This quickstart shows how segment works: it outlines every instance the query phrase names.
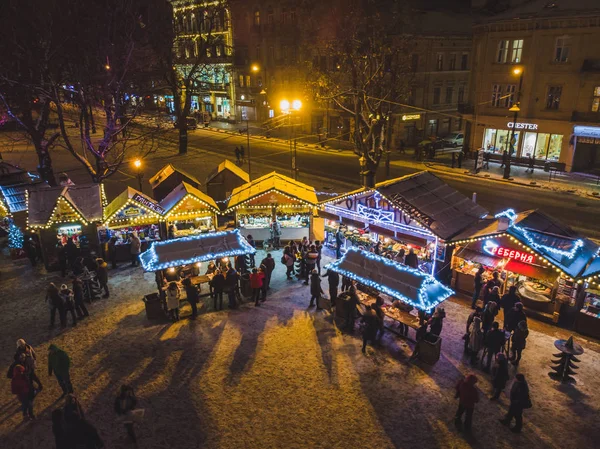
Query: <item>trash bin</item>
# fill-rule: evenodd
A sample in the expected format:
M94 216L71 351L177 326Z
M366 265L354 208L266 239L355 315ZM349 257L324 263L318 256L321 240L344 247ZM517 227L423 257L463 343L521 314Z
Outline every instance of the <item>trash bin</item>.
M245 273L240 276L240 286L241 294L245 297L250 297L252 294L252 289L250 285L250 275L249 273Z
M419 360L430 365L434 364L438 361L440 357L441 347L442 338L431 334L428 334L425 338L419 341L419 352L418 356Z
M151 294L145 295L143 299L145 306L146 315L148 320L158 320L166 318L164 312L160 297L158 293L153 293Z

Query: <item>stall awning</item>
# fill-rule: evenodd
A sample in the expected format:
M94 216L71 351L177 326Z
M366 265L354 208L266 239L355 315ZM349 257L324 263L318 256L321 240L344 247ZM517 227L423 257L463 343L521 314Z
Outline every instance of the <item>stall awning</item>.
M504 259L500 258L483 254L477 251L472 250L466 247L462 247L455 255L455 256L469 261L476 262L480 264L494 269L498 267L503 260Z
M226 257L255 253L256 251L237 230L204 234L153 243L149 249L140 255L140 260L145 271L151 272L174 267Z
M62 186L48 188L32 189L28 194L28 225L34 227L45 226L55 221L64 221L71 218L75 221L84 221L90 223L102 221L103 211L101 197L101 186L97 184Z
M158 202L135 189L131 187L127 187L124 191L113 200L105 209L105 217L104 222L107 223L117 218L139 218L143 213L154 219L158 222L165 212L164 208L160 206ZM137 213L125 214L121 217L123 211L127 211L129 204L138 209Z
M195 211L203 209L206 209L207 212L218 213L220 209L212 198L186 182L182 182L160 202L161 207L166 211L165 215L168 217L177 211L183 201L190 197L198 203L193 205Z
M414 269L380 256L354 248L350 248L341 259L329 264L326 268L339 273L367 286L371 287L394 298L411 305L421 310L430 311L453 294L452 290L438 282L433 276L426 274L417 269Z
M317 196L314 188L312 187L275 172L270 173L234 189L229 200L227 212L231 211L235 207L251 201L261 196L271 193L280 194L288 198L291 203L298 202L309 207L317 204Z

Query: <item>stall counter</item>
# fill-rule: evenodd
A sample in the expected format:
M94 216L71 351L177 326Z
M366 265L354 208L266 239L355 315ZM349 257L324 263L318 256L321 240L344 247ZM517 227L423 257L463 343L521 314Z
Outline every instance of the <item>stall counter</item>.
M309 227L281 227L282 234L279 239L283 241L298 240L302 240L303 236L309 238ZM240 233L245 237L251 234L255 241L265 241L271 238L270 229L268 228L254 228L240 227Z

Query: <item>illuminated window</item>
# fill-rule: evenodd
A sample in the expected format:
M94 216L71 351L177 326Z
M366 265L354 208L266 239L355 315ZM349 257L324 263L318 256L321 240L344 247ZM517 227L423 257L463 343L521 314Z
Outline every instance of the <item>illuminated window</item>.
M513 40L512 43L511 63L517 63L521 62L522 58L523 42L522 38L517 40Z
M436 62L436 70L438 71L442 71L443 69L443 55L442 53L438 53L437 55Z
M563 63L568 62L570 55L571 42L571 38L567 36L563 36L556 39L555 54L555 62Z
M594 86L593 97L592 108L592 112L599 112L600 110L600 86L596 86L595 88Z
M549 86L547 91L546 104L546 108L549 109L555 110L559 109L559 105L562 92L562 86Z
M515 100L516 85L507 85L505 86L504 97L504 106L506 107L510 107L514 104Z
M500 101L502 96L502 86L498 84L494 84L492 87L492 97L491 102L492 106L497 107L501 106L500 105Z
M510 41L508 40L504 40L504 39L499 41L498 46L496 62L499 63L506 63L508 58L508 52Z
M239 75L239 87L244 87L244 77L243 75Z
M254 20L253 22L255 27L259 27L260 25L260 12L259 10L255 10L254 13Z
M247 87L251 87L251 79L250 75L246 75L246 85Z

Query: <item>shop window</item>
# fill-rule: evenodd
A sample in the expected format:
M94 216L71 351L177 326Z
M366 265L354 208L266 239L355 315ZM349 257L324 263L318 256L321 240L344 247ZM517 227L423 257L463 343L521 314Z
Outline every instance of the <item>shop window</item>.
M259 10L255 10L254 12L254 16L253 23L255 27L259 27L260 25L260 12Z
M446 90L445 103L447 104L451 104L453 99L453 87L447 87Z
M548 150L548 145L550 138L550 134L540 133L537 136L537 140L535 150L535 155L536 159L546 159Z
M508 40L504 40L504 39L499 41L498 46L496 62L499 63L506 63L508 58L508 51L510 43L510 41Z
M550 138L547 155L547 160L559 160L562 146L563 135L559 135L553 134Z
M522 156L527 157L535 152L537 136L537 133L533 133L527 132L524 136L522 151ZM545 153L544 153L542 157L545 157ZM537 159L537 154L536 157Z
M433 104L436 105L440 103L441 89L442 88L436 87L433 90Z
M495 147L497 131L496 129L486 129L484 134L483 145L482 145L485 150L489 151L493 151Z
M457 100L458 104L463 104L464 102L465 87L463 86L459 86L458 89L458 96Z
M501 103L502 91L502 86L498 84L494 84L492 87L492 97L491 102L492 106L496 107L500 107Z
M436 64L436 70L438 71L442 71L443 69L443 55L442 53L438 53L437 55Z
M520 63L522 60L523 40L521 39L517 39L519 40L514 40L513 39L512 44L511 63Z
M461 59L461 70L468 70L468 53L463 53Z
M514 104L516 88L516 85L506 85L505 87L504 100L504 106L506 107L510 107Z
M457 56L455 53L451 53L453 54L450 54L448 64L448 70L452 71L455 70L456 70L456 62Z
M567 36L557 37L556 41L555 52L555 56L554 61L560 63L564 63L568 62L570 55L571 42L571 38Z
M599 112L600 110L600 86L596 86L593 91L593 95L592 108L591 107L592 112Z
M562 86L549 86L547 91L546 104L547 109L555 110L559 109L560 100L562 92Z

